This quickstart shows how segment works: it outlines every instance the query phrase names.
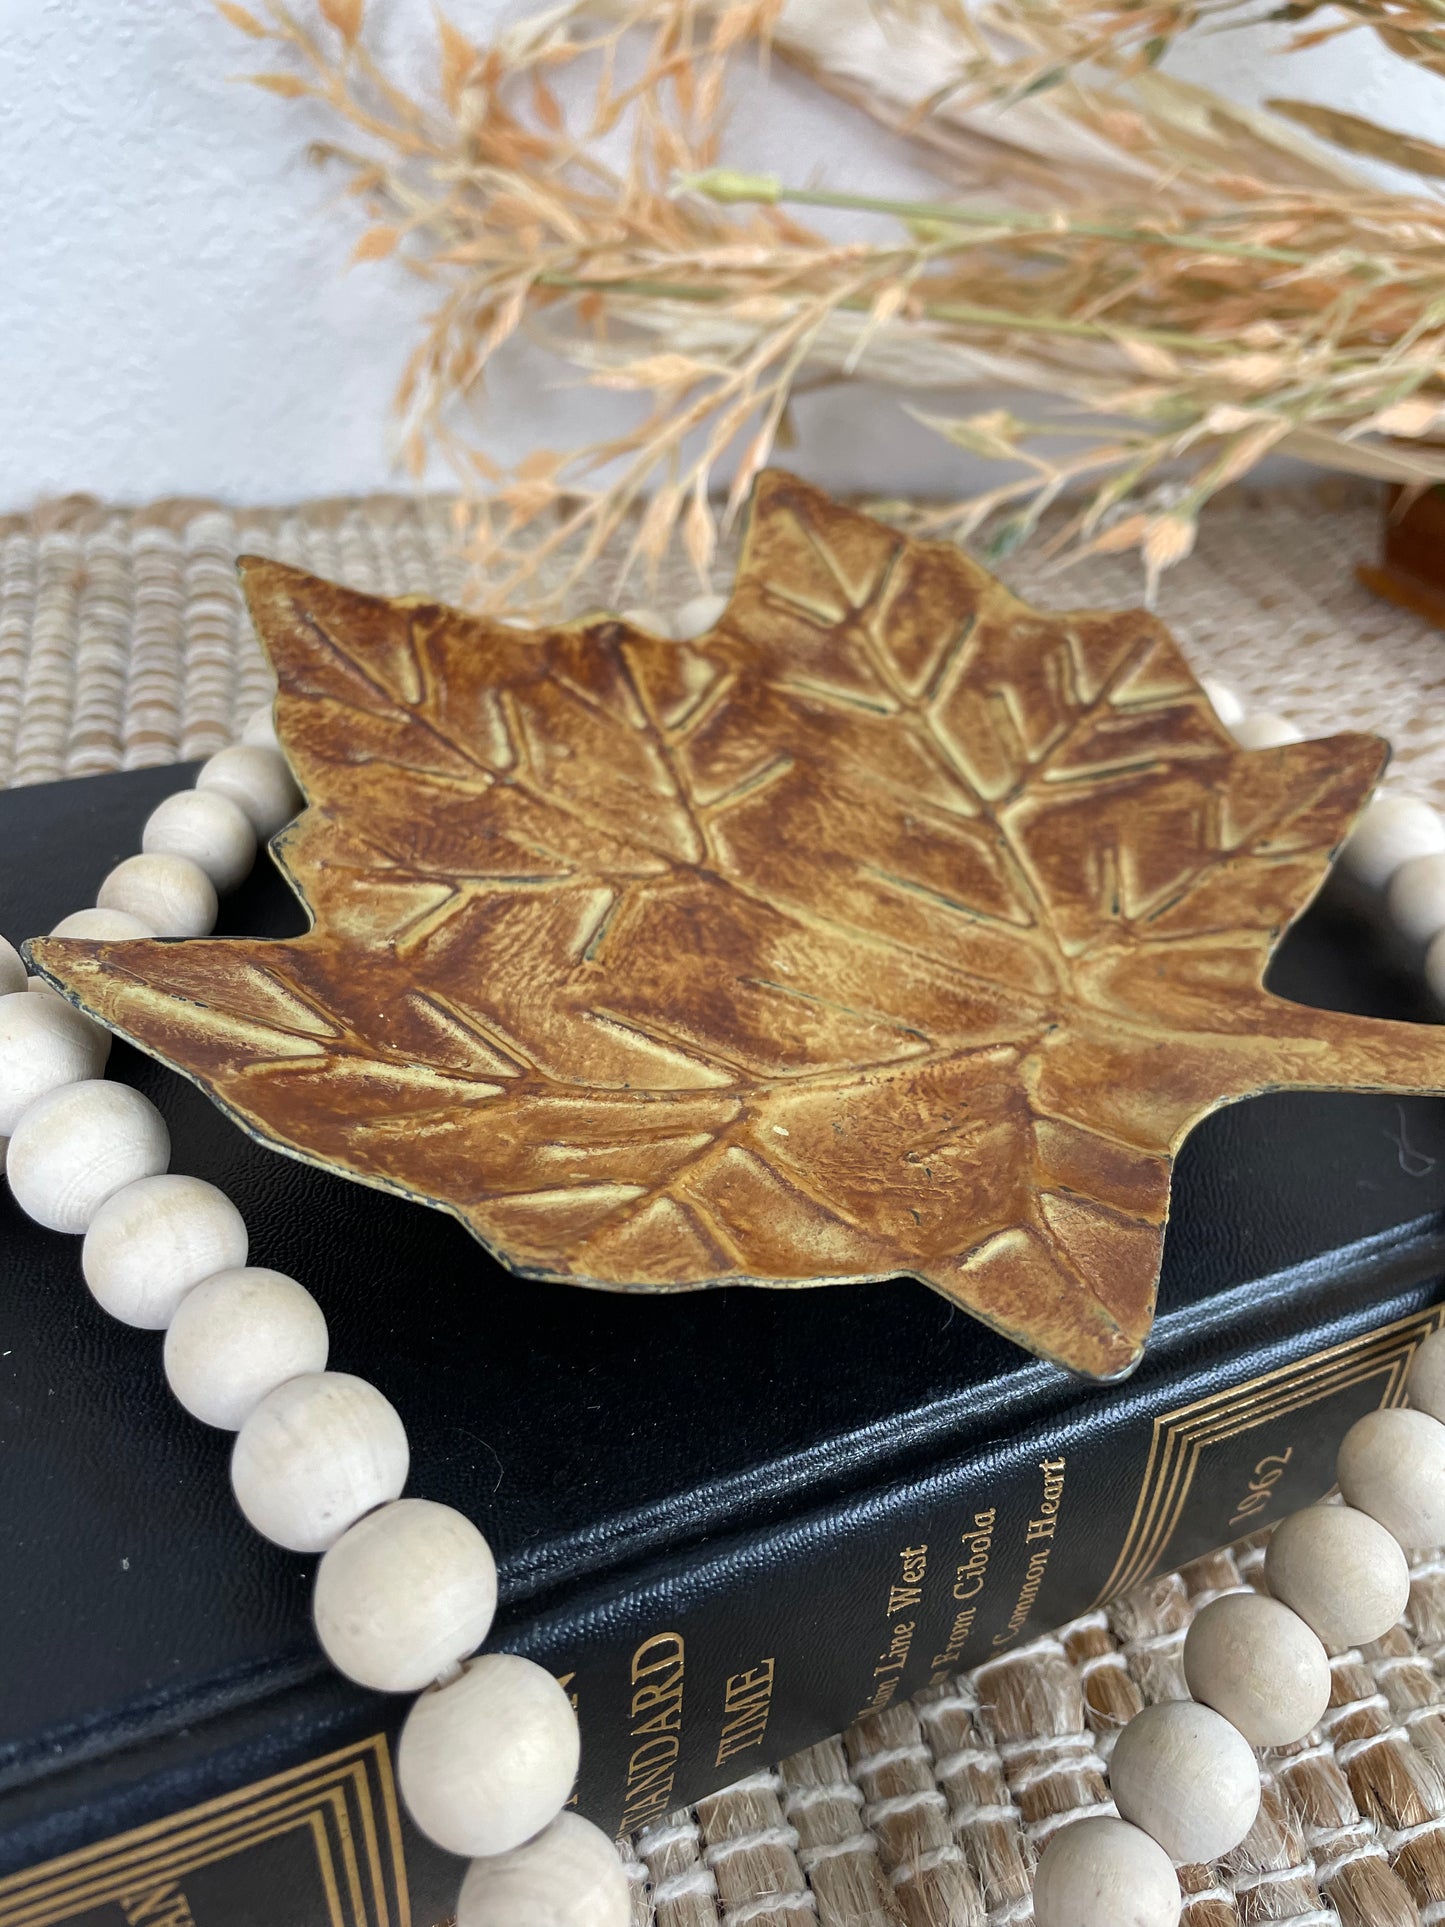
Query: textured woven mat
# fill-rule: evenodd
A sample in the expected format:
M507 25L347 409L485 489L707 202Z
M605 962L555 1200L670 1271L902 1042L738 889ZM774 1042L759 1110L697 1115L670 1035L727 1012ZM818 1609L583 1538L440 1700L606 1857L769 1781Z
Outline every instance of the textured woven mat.
M0 521L0 787L203 756L229 741L269 691L267 672L247 623L232 565L237 552L264 552L364 590L459 597L467 572L455 553L452 505L444 498L373 497L279 510L239 510L183 501L124 511L76 497ZM1375 557L1379 541L1379 499L1369 490L1301 488L1256 495L1242 491L1210 512L1194 555L1165 577L1159 606L1199 670L1234 684L1250 707L1278 709L1309 735L1351 726L1377 729L1396 746L1392 782L1445 804L1445 639L1425 622L1372 597L1352 577L1355 563ZM1130 557L1102 558L1056 573L1032 550L1000 570L1023 593L1053 606L1130 605L1140 600L1140 571ZM697 590L680 572L651 594L629 593L666 611ZM724 555L717 581L726 582L732 558ZM600 579L591 602L607 604Z
M1261 1552L1246 1541L901 1707L894 1707L637 1837L632 1870L637 1927L1026 1927L1034 1855L1063 1820L1106 1799L1103 1769L1114 1734L1143 1702L1182 1696L1181 1643L1194 1609L1218 1592L1257 1581ZM207 755L231 739L271 689L231 568L236 553L255 549L371 591L459 596L464 580L449 502L384 497L255 511L181 501L130 512L75 498L0 521L0 787ZM1215 1869L1184 1869L1186 1927L1246 1927L1282 1920L1304 1927L1430 1927L1445 1920L1445 1558L1417 1563L1407 1622L1372 1648L1334 1661L1334 1703L1312 1741L1268 1755L1262 1813L1246 1843ZM1379 503L1368 492L1295 490L1236 496L1213 511L1194 556L1167 577L1159 606L1199 669L1234 684L1249 706L1278 709L1311 735L1348 726L1374 728L1396 744L1395 783L1445 806L1445 637L1360 590L1351 571L1377 550ZM1037 601L1056 606L1137 602L1138 570L1125 558L1102 560L1058 574L1029 554L1002 571ZM664 613L697 586L677 577L648 597Z

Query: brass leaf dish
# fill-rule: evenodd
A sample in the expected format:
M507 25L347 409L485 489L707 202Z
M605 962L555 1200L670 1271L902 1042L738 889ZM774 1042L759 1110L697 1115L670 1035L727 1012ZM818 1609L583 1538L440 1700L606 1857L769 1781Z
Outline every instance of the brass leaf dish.
M449 1210L517 1272L615 1290L918 1278L1033 1351L1102 1378L1131 1368L1151 1325L1174 1153L1193 1124L1218 1105L1280 1086L1411 1091L1445 1087L1445 1030L1360 1019L1281 1002L1261 987L1271 948L1324 881L1332 853L1383 769L1385 745L1359 734L1245 753L1223 731L1167 631L1145 612L1038 614L953 547L912 541L776 471L759 480L735 591L715 629L694 643L665 641L605 615L530 633L431 603L365 597L267 560L243 564L252 613L279 677L278 727L308 805L273 847L313 919L307 935L287 941L35 942L35 962L84 1009L197 1082L249 1130L290 1154Z

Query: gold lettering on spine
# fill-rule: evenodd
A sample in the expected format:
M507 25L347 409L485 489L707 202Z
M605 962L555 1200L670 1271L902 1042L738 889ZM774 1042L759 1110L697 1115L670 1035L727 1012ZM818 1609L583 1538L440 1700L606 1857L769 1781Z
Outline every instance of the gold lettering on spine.
M930 1684L942 1684L957 1664L971 1635L978 1610L977 1602L985 1584L996 1521L996 1509L991 1507L975 1513L970 1530L961 1535L960 1545L965 1556L956 1563L952 1597L961 1609L955 1614L944 1648L932 1657Z
M715 1765L720 1766L736 1755L761 1745L767 1729L775 1680L775 1660L770 1657L753 1669L730 1677L725 1685L724 1720Z
M682 1635L668 1631L645 1640L634 1652L631 1667L631 1737L636 1743L629 1759L626 1783L626 1804L618 1830L630 1831L670 1810L680 1748L685 1668L685 1647Z
M854 1718L862 1718L887 1706L894 1696L907 1661L917 1623L916 1618L900 1619L897 1615L909 1610L921 1600L923 1582L927 1567L928 1545L924 1544L904 1547L898 1555L900 1569L897 1578L890 1581L885 1616L888 1626L887 1644L877 1655L872 1673L875 1684L871 1697Z
M1024 1544L1037 1546L1030 1556L1021 1589L1006 1628L994 1636L991 1644L996 1648L1007 1644L1021 1631L1033 1609L1046 1572L1061 1508L1065 1482L1066 1460L1062 1456L1038 1462L1043 1484L1037 1514L1028 1521Z

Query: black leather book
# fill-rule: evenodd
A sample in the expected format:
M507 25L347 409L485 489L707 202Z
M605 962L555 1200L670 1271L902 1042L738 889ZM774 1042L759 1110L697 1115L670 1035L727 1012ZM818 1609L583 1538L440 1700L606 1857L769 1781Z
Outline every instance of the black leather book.
M931 1682L1037 1635L1123 1588L1315 1498L1329 1485L1335 1444L1355 1415L1399 1395L1412 1348L1434 1324L1445 1254L1445 1103L1345 1095L1264 1097L1208 1119L1179 1159L1157 1326L1144 1364L1122 1385L1089 1386L1026 1356L917 1284L633 1297L514 1279L447 1217L312 1170L251 1142L190 1085L119 1045L110 1072L145 1089L170 1120L176 1168L215 1180L239 1203L252 1232L252 1259L301 1277L327 1310L334 1366L372 1378L403 1414L414 1444L411 1490L464 1508L499 1555L502 1603L492 1642L550 1665L576 1694L584 1737L580 1808L611 1830L646 1823ZM311 1562L262 1543L242 1523L227 1490L228 1436L195 1424L168 1398L158 1337L107 1320L81 1283L78 1243L34 1227L0 1198L0 1925L427 1923L451 1912L459 1866L423 1843L397 1812L389 1754L405 1704L352 1688L325 1666L308 1625ZM91 900L107 868L138 848L144 816L194 772L175 768L47 786L0 795L0 930L20 942ZM1281 950L1273 987L1309 1002L1428 1020L1419 987L1385 963L1349 916L1317 906ZM225 909L224 930L284 934L301 927L296 903L265 863Z

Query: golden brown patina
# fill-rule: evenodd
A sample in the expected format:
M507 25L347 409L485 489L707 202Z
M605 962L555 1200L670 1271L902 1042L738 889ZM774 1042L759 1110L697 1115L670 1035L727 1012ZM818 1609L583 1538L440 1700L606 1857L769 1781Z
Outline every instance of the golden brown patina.
M1167 632L1144 612L1039 615L954 548L911 541L776 472L761 478L735 592L712 633L680 645L603 616L532 634L430 603L372 599L265 560L243 565L250 605L279 677L278 726L309 806L275 848L315 922L295 941L37 942L35 959L84 1008L198 1082L250 1129L292 1154L453 1211L501 1259L525 1274L617 1289L807 1284L912 1274L1027 1347L1087 1374L1115 1376L1137 1360L1151 1321L1174 1151L1214 1106L1277 1086L1422 1089L1445 1085L1445 1032L1347 1017L1276 1001L1261 986L1271 947L1313 894L1387 752L1362 734L1245 753L1224 733Z

